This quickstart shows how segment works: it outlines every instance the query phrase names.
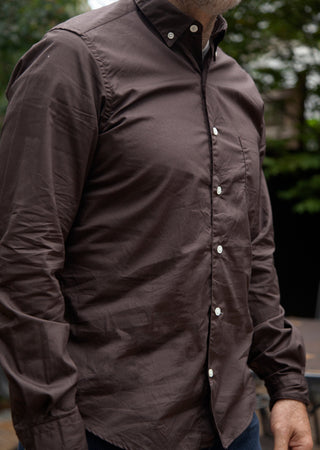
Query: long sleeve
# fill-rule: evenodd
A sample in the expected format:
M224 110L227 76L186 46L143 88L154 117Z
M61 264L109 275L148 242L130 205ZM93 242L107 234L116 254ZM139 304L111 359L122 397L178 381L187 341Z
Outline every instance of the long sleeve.
M9 104L0 142L0 239L0 360L9 380L13 419L17 435L27 450L83 450L87 448L84 426L75 401L77 377L77 370L67 351L70 325L64 320L65 304L59 283L59 271L63 268L65 241L77 212L89 166L92 159L98 136L99 114L102 104L102 85L95 62L81 37L69 32L60 30L51 32L21 59L12 76L7 92Z
M278 399L293 399L308 403L308 391L306 381L304 377L305 357L305 352L302 338L298 330L291 325L284 317L284 311L280 304L279 286L273 258L274 248L273 227L271 207L265 178L261 169L261 180L259 202L257 206L255 226L252 243L252 270L249 291L249 305L254 328L254 332L249 361L250 367L264 380L271 399L271 407ZM265 140L263 131L260 152L262 162L265 152Z

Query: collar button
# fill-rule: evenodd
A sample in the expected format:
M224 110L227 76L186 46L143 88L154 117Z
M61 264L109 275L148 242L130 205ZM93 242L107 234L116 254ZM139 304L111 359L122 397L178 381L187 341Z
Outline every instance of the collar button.
M194 24L190 26L190 30L192 33L196 33L198 30L198 26L195 24Z
M175 35L173 32L168 32L167 37L169 37L167 38L171 40L174 39Z

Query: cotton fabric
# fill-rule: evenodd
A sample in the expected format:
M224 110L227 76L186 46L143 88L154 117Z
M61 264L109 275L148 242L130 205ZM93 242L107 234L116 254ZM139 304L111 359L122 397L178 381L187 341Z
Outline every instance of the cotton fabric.
M26 450L87 450L85 428L118 447L133 450L193 450L210 446L217 434L226 448L249 426L255 405L255 385L251 369L265 380L272 402L285 397L307 402L307 389L303 374L304 352L301 337L284 318L273 260L274 249L271 210L261 163L265 153L263 103L252 80L238 64L218 47L227 28L224 18L218 17L210 41L210 52L202 62L202 25L164 0L121 0L113 5L87 13L55 27L18 62L7 91L9 102L0 145L0 360L9 378L14 426Z

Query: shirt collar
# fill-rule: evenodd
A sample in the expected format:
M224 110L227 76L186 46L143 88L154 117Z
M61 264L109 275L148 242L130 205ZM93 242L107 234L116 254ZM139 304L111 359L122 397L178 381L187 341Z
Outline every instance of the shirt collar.
M174 44L191 25L197 25L199 32L202 32L202 25L193 18L185 14L167 0L135 0L135 3L142 13L156 29L162 37L166 44L171 48ZM227 22L223 17L219 15L216 21L210 40L214 44L214 48L216 48L223 38L227 27Z

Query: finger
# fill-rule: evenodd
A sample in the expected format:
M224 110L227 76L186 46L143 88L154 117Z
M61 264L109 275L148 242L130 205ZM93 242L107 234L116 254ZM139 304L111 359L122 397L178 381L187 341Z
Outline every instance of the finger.
M274 435L274 450L288 450L289 442L289 436L284 430L277 428L279 429L275 428L273 433Z

